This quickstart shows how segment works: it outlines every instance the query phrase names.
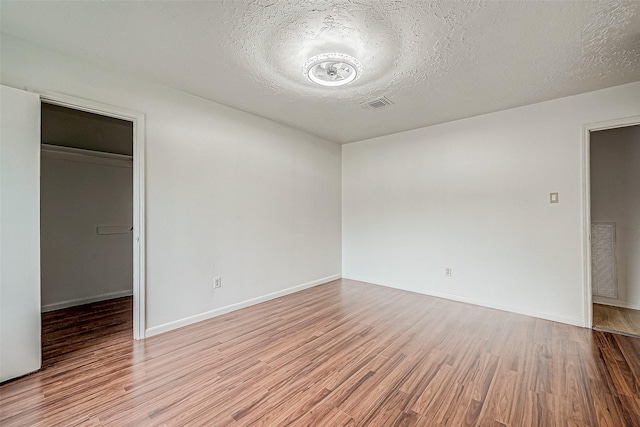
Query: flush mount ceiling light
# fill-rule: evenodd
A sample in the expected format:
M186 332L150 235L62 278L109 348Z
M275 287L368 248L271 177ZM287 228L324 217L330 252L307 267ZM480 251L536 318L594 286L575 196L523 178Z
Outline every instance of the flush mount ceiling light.
M303 66L303 72L311 81L324 86L340 86L348 84L358 79L362 75L363 68L360 62L352 56L340 53L326 53L314 56L308 59Z

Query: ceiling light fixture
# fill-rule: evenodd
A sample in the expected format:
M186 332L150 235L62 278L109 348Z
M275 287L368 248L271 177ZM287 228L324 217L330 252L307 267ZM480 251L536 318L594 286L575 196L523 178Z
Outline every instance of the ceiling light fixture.
M307 60L303 66L303 72L311 81L324 86L340 86L348 84L358 79L362 75L363 68L360 62L352 56L340 53L324 53L312 57Z

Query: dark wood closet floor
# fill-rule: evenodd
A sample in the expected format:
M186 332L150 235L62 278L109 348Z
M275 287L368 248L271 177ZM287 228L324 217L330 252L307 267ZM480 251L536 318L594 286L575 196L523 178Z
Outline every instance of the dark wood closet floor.
M52 316L47 354L47 366L40 372L0 386L1 426L259 426L392 426L640 426L640 340L353 281L339 280L137 342L132 342L128 300L114 302L115 317L93 310L97 326L74 331L74 338L58 341L66 316ZM111 328L116 332L104 337L101 333ZM81 312L88 322L93 315Z
M123 340L128 341L133 340L133 304L132 297L125 297L44 313L42 315L42 359L43 369L67 359L73 358L75 354L91 355L91 349Z

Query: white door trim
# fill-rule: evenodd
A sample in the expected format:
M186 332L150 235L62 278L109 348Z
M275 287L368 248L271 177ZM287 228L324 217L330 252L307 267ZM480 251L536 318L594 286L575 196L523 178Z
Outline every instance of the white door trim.
M42 91L36 91L40 96L41 102L70 108L125 120L133 122L133 277L133 309L134 339L145 339L146 321L146 297L145 228L145 114L77 97Z
M595 131L604 130L637 125L640 125L640 116L630 117L582 125L582 189L583 195L582 200L583 256L583 317L584 327L593 328L592 284L591 257L591 195L590 172L590 132Z

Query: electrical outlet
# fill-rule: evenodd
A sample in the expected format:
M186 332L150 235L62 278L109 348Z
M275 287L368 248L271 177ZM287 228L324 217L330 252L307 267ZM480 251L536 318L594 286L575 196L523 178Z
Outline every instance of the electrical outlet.
M221 283L221 277L215 277L214 280L214 288L221 288L222 284Z
M452 276L452 269L448 267L446 267L445 270L445 276L450 277Z

